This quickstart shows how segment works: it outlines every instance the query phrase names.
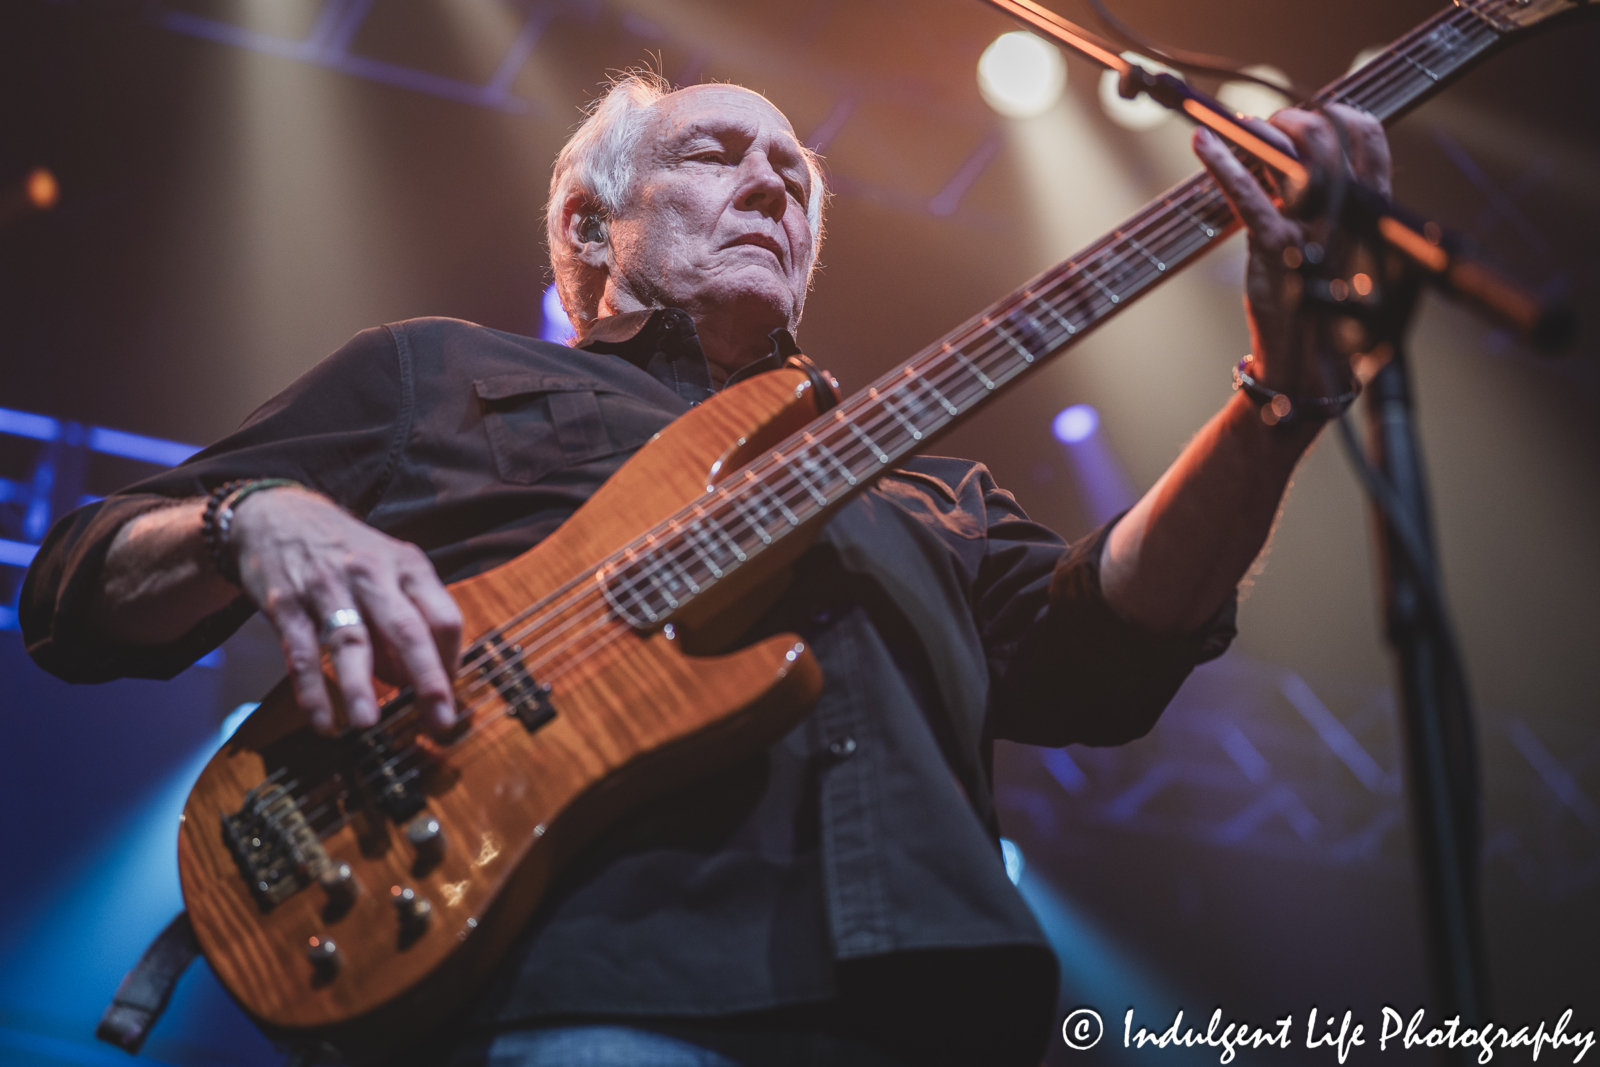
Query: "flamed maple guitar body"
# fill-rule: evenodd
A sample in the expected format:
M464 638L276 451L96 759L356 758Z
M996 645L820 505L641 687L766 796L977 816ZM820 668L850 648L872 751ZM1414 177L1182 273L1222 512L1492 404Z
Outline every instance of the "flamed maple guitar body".
M659 791L774 740L803 716L820 690L821 672L798 638L781 634L724 655L687 655L690 629L639 633L608 610L593 572L619 546L705 494L712 469L725 473L816 415L805 374L781 369L730 390L684 415L619 470L586 505L537 548L492 571L452 586L470 636L491 632L533 605L548 604L539 638L524 643L569 646L548 659L531 646L524 652L552 717L531 727L507 712L516 694L504 698L470 669L457 682L458 699L473 715L455 734L399 768L423 767L412 783L443 830L444 846L432 867L373 799L384 783L337 742L311 734L286 684L279 685L206 767L186 805L178 850L183 893L201 947L224 986L269 1033L283 1038L322 1041L366 1059L386 1053L457 1006L520 930L561 862L616 815ZM343 822L319 842L330 864L347 863L358 887L343 907L314 880L264 909L222 824L270 774L283 769L273 784L312 798L298 807L314 828ZM698 609L700 619L748 618L781 582L779 553ZM427 925L402 923L395 893L407 889L428 901ZM306 956L312 938L336 943L338 967L315 967ZM288 799L265 815L292 838Z

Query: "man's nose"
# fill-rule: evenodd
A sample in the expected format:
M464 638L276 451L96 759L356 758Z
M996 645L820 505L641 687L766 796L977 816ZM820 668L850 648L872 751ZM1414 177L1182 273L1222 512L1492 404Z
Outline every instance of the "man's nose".
M780 219L786 210L788 193L785 182L762 153L750 152L741 163L741 185L735 203L740 210L756 211L775 219Z

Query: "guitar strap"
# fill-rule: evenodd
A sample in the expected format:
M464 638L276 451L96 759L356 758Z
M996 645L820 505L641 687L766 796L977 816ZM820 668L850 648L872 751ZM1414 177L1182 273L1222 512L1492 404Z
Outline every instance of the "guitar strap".
M166 1007L177 981L198 953L199 949L187 911L179 913L145 951L135 966L124 978L96 1028L96 1038L136 1055L149 1032Z

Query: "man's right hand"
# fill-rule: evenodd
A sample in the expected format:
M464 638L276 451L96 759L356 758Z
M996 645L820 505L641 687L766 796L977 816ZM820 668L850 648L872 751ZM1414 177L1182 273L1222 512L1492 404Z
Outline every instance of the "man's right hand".
M362 728L377 723L378 709L373 683L374 674L396 685L412 685L428 726L443 730L457 720L451 682L458 663L462 623L460 611L424 553L414 545L390 537L352 517L325 497L305 489L283 487L254 493L236 508L230 532L243 586L278 632L298 700L316 731L331 735L341 729L321 671L322 627L340 609L355 609L364 624L338 627L327 632L327 647L349 727Z

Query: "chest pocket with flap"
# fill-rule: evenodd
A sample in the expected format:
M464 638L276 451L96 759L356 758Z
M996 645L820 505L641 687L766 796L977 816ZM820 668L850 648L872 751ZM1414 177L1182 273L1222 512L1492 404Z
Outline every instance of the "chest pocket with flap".
M604 402L619 398L604 396L605 388L598 380L517 372L473 382L497 471L505 482L533 485L555 471L641 445L650 435L640 436L630 424L638 420L607 419Z

